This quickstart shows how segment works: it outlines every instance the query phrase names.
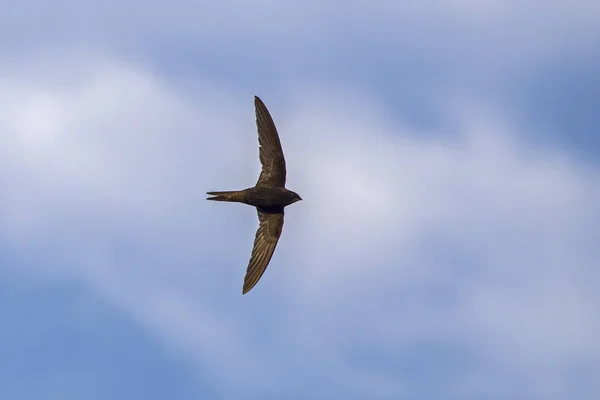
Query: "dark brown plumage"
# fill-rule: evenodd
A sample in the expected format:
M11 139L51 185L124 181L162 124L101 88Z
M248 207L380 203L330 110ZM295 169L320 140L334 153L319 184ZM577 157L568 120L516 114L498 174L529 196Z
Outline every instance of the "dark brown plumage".
M262 171L255 186L244 190L234 191L206 192L214 197L206 198L208 200L244 203L256 207L259 220L259 227L256 233L253 249L245 277L242 294L245 294L253 288L262 276L266 269L273 254L281 234L284 221L284 208L297 201L302 200L298 194L285 188L286 178L286 165L277 130L269 112L261 99L255 96L255 110L259 144L259 156L262 166Z

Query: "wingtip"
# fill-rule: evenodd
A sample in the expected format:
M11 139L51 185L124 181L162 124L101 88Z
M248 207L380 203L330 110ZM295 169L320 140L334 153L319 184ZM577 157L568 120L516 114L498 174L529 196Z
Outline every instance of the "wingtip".
M242 290L242 294L244 295L251 291L256 284L258 282L252 283L254 284L245 281Z

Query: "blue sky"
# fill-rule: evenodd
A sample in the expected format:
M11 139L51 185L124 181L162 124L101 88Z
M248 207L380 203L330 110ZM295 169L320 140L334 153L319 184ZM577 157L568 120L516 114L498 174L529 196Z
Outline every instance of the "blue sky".
M600 103L600 7L594 1L375 1L363 3L260 1L53 1L30 0L6 3L0 10L0 301L3 328L0 333L0 397L15 399L379 398L386 399L597 399L600 394L600 231L600 118L597 110ZM203 192L249 187L260 172L252 96L262 96L279 129L288 165L288 186L305 200L288 208L283 236L267 272L251 293L241 296L241 286L257 224L255 212L247 206L207 203Z

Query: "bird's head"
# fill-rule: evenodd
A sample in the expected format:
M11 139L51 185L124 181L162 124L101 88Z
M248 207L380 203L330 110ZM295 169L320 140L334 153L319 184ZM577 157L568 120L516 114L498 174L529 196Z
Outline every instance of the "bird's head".
M291 192L291 197L292 203L294 203L298 201L301 201L302 199L297 193L293 192Z

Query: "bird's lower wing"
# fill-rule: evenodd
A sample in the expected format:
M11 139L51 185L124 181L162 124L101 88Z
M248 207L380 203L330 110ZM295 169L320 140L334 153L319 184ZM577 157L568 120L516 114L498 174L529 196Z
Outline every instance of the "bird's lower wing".
M244 281L243 290L243 295L253 288L263 275L273 254L281 234L284 221L284 216L283 212L274 214L258 211L259 227L256 233L252 254L247 269Z

